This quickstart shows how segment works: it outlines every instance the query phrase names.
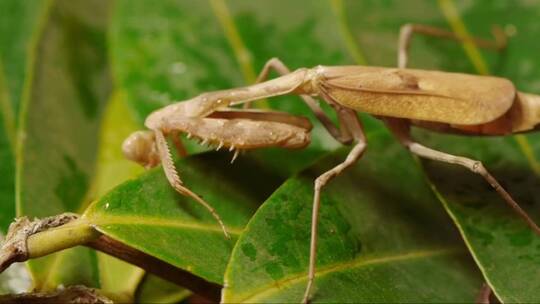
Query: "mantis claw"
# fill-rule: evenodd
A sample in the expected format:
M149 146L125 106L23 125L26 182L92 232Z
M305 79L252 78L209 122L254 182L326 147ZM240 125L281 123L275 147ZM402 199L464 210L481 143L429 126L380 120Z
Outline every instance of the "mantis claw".
M240 150L236 150L234 153L233 158L232 158L230 163L233 164L237 157L238 157L239 151Z

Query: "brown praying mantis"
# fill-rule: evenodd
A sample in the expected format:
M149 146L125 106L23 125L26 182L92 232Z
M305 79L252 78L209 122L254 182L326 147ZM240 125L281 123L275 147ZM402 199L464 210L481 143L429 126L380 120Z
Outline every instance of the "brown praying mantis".
M419 157L462 166L483 177L535 232L540 235L540 229L535 223L479 161L434 150L415 141L410 134L410 127L414 126L438 132L448 132L466 135L506 135L534 130L540 122L540 96L519 92L509 80L503 78L413 69L407 69L408 49L413 33L418 33L457 40L465 40L450 32L428 26L408 24L401 28L398 46L398 68L355 66L319 66L291 71L277 58L270 59L261 71L256 84L239 88L204 93L189 100L172 104L150 114L144 122L149 131L137 131L124 142L123 149L126 157L150 168L161 163L168 181L180 193L196 200L211 212L227 236L227 231L217 212L199 196L184 186L174 166L166 136L171 136L179 152L184 151L178 136L180 132L199 139L204 143L235 151L234 160L239 151L266 147L303 148L309 144L312 125L307 118L286 113L233 108L234 105L248 104L252 101L287 94L299 95L330 134L340 143L353 146L345 160L320 176L314 181L309 269L303 302L308 302L315 275L318 220L321 190L330 180L355 163L362 155L367 145L364 130L356 112L370 114L382 120L403 146ZM495 42L474 38L469 41L481 47L500 49L506 46L506 37L500 29L495 31ZM335 125L320 107L315 98L320 98L329 104L337 114L339 125ZM281 75L268 81L270 70L274 70Z

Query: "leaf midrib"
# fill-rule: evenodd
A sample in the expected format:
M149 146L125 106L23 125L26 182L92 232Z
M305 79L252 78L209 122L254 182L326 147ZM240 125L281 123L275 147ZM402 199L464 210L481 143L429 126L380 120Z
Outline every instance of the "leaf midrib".
M98 213L83 216L87 223L91 225L103 226L110 225L120 225L129 226L140 225L162 227L169 227L190 230L197 230L223 234L221 227L217 225L205 224L193 221L193 222L174 219L170 219L142 216L120 216ZM229 233L238 237L242 232L244 228L226 226Z
M363 256L349 261L332 264L319 268L315 275L316 278L340 271L363 267L411 260L446 255L464 254L464 249L457 247L442 248L437 248L413 251L399 254L374 257L374 256L369 257ZM260 288L248 295L240 299L232 299L232 301L250 303L258 302L262 298L267 298L284 287L293 285L307 280L307 272L293 274L280 280L272 281L272 283ZM230 301L231 299L226 299Z

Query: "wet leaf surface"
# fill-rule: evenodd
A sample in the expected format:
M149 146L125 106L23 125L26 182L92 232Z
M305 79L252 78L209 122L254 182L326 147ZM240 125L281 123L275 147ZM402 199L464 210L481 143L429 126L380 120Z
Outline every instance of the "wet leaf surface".
M433 183L437 188L447 209L455 219L489 282L498 296L506 302L533 302L540 297L537 290L538 281L531 279L538 276L540 270L536 266L540 257L540 239L503 201L482 178L472 175L468 170L446 166L429 162L425 166ZM466 149L445 149L457 153L486 160L485 164L504 186L538 223L539 220L538 193L537 189L540 182L538 176L533 173L527 163L523 162L521 153L514 143L500 139L479 140L473 144L467 142ZM447 138L455 143L465 143L462 138ZM498 147L496 152L488 147ZM508 280L509 276L515 279Z
M261 161L256 155L243 157L232 166L229 163L230 157L229 153L206 153L181 160L177 165L183 182L212 205L221 216L233 239L226 239L216 221L206 209L190 199L180 195L172 188L166 179L161 168L156 168L136 179L127 182L116 188L90 207L85 213L84 217L106 235L178 267L189 271L209 281L221 284L224 271L231 251L244 226L258 207L289 174L283 175L272 167L279 167L279 157L275 163ZM286 152L281 151L280 158L284 157Z

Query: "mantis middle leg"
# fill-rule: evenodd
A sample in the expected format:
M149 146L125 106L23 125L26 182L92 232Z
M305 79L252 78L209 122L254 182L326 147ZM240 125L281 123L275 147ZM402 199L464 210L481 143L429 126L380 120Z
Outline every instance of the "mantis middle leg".
M366 140L362 126L357 116L356 112L348 109L343 109L345 110L337 112L342 116L342 119L351 132L357 144L355 144L344 161L328 171L319 176L315 181L314 186L314 194L312 212L311 241L310 244L310 254L308 274L308 280L302 303L306 303L309 299L315 276L316 266L317 241L318 225L318 218L320 206L320 197L322 189L329 181L359 160L363 154L367 145Z

